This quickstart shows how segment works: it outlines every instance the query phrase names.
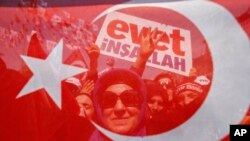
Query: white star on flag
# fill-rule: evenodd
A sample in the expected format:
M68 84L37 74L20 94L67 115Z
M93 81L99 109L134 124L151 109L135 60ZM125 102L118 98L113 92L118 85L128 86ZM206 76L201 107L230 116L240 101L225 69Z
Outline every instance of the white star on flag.
M61 108L61 81L71 76L84 72L88 71L87 70L86 68L81 68L68 65L62 64L63 42L62 38L59 42L49 55L45 60L21 55L22 58L33 73L33 75L20 92L17 96L16 98L19 98L37 90L43 88L47 91L48 94L59 108Z

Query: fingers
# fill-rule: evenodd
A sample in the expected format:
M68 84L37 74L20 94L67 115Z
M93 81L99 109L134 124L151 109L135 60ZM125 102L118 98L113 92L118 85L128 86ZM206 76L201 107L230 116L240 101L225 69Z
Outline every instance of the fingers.
M87 90L92 91L94 87L94 81L92 80L88 80L84 87L86 87L86 89L89 89Z
M141 34L143 35L140 37L142 41L147 40L145 39L149 38L151 30L151 28L150 26L147 32L145 36L145 34Z
M84 82L83 86L89 86L92 82L93 84L93 80L88 79Z
M158 30L157 26L156 28L154 28L153 32L152 30L151 38L155 40L154 42L158 42L163 36L165 33L165 32L158 31ZM160 35L158 34L161 33Z
M95 44L94 43L90 45L90 48L95 49L99 49L99 47Z
M147 37L150 37L151 33L151 28L150 26L147 33Z
M92 44L88 47L84 48L86 50L94 50L92 49L98 50L99 48L96 44Z
M158 43L162 38L165 34L165 32L159 31L158 30L157 26L156 29L155 27L151 34L151 38L149 39L151 39L151 43L154 45ZM160 32L160 36L159 34Z
M99 53L100 52L100 48L95 44L92 44L92 45L86 48L84 48L87 53L90 54L95 53Z
M94 81L93 80L89 80L89 79L85 81L81 90L80 89L80 93L86 93L91 94L91 92L94 88Z
M157 26L156 29L155 27L151 34L151 39L155 39L157 34L158 28L157 30Z
M97 50L90 50L89 49L88 54L99 53L99 51Z
M165 33L166 32L163 32L159 35L158 35L155 41L156 43L160 40L161 40L163 36Z
M90 43L89 46L84 48L86 50L90 50L95 44L94 43Z

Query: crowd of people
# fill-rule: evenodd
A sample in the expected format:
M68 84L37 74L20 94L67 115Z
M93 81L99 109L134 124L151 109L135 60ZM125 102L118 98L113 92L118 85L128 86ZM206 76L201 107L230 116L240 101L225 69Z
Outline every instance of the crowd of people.
M196 75L194 69L191 71L190 77L186 77L181 80L176 81L174 74L166 71L156 75L156 76L153 80L143 79L142 76L146 63L148 59L155 49L155 46L162 37L162 35L157 34L157 28L152 31L150 29L149 32L141 37L140 51L133 65L129 69L119 68L113 68L103 73L99 77L97 69L100 51L98 46L94 44L90 45L86 50L90 58L90 65L88 73L79 91L75 94L75 98L79 106L79 116L89 119L106 129L115 133L124 135L139 136L159 134L172 129L176 127L191 117L201 104L205 98L207 89L194 81ZM110 140L97 130L94 130L89 140Z
M137 136L153 135L163 133L175 128L190 118L195 113L206 97L209 89L208 85L202 85L196 82L197 73L194 67L191 69L189 77L175 77L175 74L166 71L156 75L154 79L150 80L142 77L145 66L148 59L155 49L155 46L162 36L163 35L157 35L157 28L152 31L150 29L149 32L141 38L140 51L135 61L131 67L127 69L121 68L111 68L102 73L98 73L98 59L100 54L100 50L98 46L94 44L90 45L86 50L90 59L89 71L80 86L72 87L72 92L79 107L78 115L82 118L94 122L108 130L122 135ZM89 122L88 126L84 121L84 127L90 127L88 128L83 128L90 134L85 137L90 141L109 141L110 139L104 135ZM249 124L249 111L242 121L242 124ZM0 65L1 71L5 72L6 68L5 64L0 58Z

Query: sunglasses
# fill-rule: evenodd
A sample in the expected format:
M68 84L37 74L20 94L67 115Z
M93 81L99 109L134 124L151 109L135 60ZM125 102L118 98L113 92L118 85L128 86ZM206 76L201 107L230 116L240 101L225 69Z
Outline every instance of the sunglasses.
M118 98L119 98L126 107L140 107L140 106L142 103L142 96L137 91L133 90L127 90L118 95L115 93L109 91L105 91L102 95L102 97L100 101L101 106L103 109L108 108L112 108L116 105Z

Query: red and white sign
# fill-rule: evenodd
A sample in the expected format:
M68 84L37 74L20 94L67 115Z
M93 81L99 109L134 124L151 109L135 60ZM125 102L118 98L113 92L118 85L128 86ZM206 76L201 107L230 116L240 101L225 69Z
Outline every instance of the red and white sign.
M129 61L134 62L139 52L141 36L146 34L150 29L156 28L159 30L157 34L164 34L162 39L158 43L155 51L149 59L147 65L158 69L165 70L184 75L188 76L189 71L192 67L191 39L191 31L172 25L167 25L146 19L118 12L110 12L107 16L102 26L96 41L96 44L100 46L102 54Z

